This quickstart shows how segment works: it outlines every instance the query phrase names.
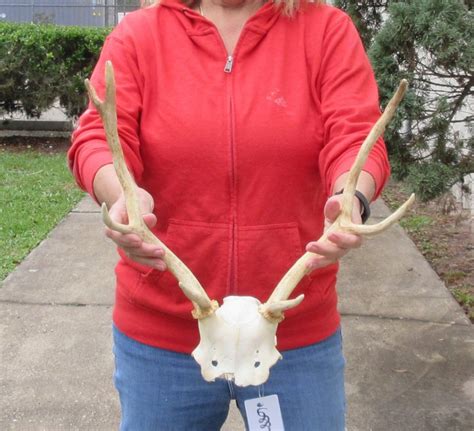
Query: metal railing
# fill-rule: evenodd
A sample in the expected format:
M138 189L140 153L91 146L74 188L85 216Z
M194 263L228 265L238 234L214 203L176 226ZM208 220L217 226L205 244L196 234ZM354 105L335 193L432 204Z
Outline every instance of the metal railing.
M63 25L94 26L98 27L105 26L113 26L117 24L125 14L139 8L140 6L140 0L21 0L17 2L10 0L0 0L0 21L34 23L45 23Z

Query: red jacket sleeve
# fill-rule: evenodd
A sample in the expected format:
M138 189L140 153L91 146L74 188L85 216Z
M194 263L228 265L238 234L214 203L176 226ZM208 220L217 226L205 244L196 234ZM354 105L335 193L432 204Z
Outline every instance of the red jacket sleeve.
M136 63L133 47L128 45L122 36L123 30L123 25L116 28L112 34L106 39L98 62L91 77L91 82L96 89L99 97L103 98L105 91L105 79L104 74L105 62L108 60L112 61L115 73L118 131L127 164L134 177L138 182L143 171L143 166L140 154L138 132L142 102L142 81ZM106 142L105 134L101 119L94 106L90 102L88 109L83 113L72 136L72 145L68 153L68 160L69 166L79 186L93 196L93 183L96 173L102 166L112 163L112 157Z
M318 81L322 117L324 124L324 146L320 154L319 167L327 195L332 195L335 180L342 174L349 170L363 141L380 115L378 91L373 72L358 33L350 18L340 12L329 24L324 41ZM375 199L381 192L390 172L386 149L381 137L373 148L363 169L372 175L376 184Z

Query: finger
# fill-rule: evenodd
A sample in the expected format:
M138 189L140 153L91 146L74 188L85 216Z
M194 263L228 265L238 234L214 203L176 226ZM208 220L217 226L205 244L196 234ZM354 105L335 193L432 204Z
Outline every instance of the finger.
M151 228L155 226L157 222L157 218L154 213L143 214L143 219L148 228Z
M347 249L358 248L362 245L363 239L360 235L353 234L341 232L334 232L328 235L328 239L339 247L343 249Z
M324 212L325 218L329 220L331 223L337 218L340 213L341 209L341 205L338 197L333 197L329 198L325 205Z
M346 254L348 250L344 249L333 243L329 241L325 241L323 242L314 242L307 245L307 251L318 254L319 255L333 260L337 260Z
M160 271L164 271L168 268L167 267L164 261L160 259L144 258L145 257L136 256L132 254L127 254L127 257L137 263L151 267Z
M138 246L122 247L126 252L138 256L146 258L164 258L165 252L163 248L154 244L150 244L143 242Z
M120 247L124 248L125 247L139 247L143 242L139 236L135 234L123 234L119 232L113 230L109 228L105 228L105 235L113 241Z
M320 256L318 256L309 260L306 266L311 271L313 271L317 269L322 268L335 263L336 262L335 260Z
M143 242L139 236L135 234L122 234L107 228L106 235L110 238L121 248L128 254L134 254L134 255L146 258L163 258L165 254L165 250L160 246L155 244L151 244Z
M124 224L128 224L128 214L126 208L125 203L123 198L119 198L108 210L110 218L114 221L120 223Z

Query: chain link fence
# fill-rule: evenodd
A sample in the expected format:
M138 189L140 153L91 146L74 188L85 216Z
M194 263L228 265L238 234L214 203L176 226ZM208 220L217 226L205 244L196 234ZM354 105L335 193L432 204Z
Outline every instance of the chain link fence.
M0 21L46 24L68 25L105 27L116 25L126 13L133 11L140 7L140 0L20 0L15 2L11 0L0 0Z

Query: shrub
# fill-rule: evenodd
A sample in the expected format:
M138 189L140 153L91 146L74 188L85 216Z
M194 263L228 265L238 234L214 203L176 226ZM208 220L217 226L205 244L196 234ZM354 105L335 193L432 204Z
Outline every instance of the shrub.
M392 164L392 173L396 179L407 180L423 200L433 199L448 190L451 185L474 171L474 151L472 97L474 85L474 75L472 65L474 61L474 26L472 2L453 0L370 0L366 1L346 0L336 0L336 4L349 12L358 26L374 68L382 98L382 106L386 105L402 77L409 81L409 88L396 116L384 135Z
M87 98L83 83L84 79L89 76L100 52L101 47L110 29L28 24L0 23L0 110L9 113L20 111L31 117L37 117L44 111L51 107L55 100L59 100L67 115L73 117L81 113L86 106Z
M429 161L425 161L410 165L406 179L406 180L413 190L422 201L428 201L433 199L448 191L451 186L459 180L456 170L440 162Z

